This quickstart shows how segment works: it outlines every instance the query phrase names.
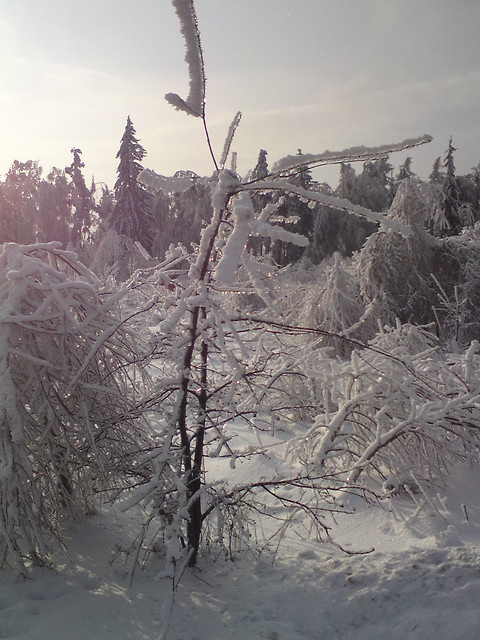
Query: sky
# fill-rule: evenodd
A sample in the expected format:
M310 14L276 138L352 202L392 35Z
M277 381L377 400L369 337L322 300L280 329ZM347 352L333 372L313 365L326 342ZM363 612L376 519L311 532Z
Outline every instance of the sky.
M267 149L269 163L297 151L317 153L360 145L377 146L428 133L435 139L429 145L390 157L396 167L410 154L413 171L426 178L437 156L444 155L451 134L456 151L457 174L466 173L480 161L480 3L475 0L293 0L195 0L203 46L207 80L207 117L215 153L220 157L231 120L239 109L244 114L232 147L238 154L238 170L242 175L255 166L260 148ZM0 0L0 120L3 125L0 148L0 177L4 177L13 160L38 160L46 173L53 166L62 168L71 163L73 146L82 149L86 177L113 186L118 165L117 154L128 114L147 153L142 165L166 176L185 168L207 176L213 171L200 120L174 110L163 98L169 92L188 95L188 76L177 18L169 0ZM328 171L319 177L335 184L336 177Z

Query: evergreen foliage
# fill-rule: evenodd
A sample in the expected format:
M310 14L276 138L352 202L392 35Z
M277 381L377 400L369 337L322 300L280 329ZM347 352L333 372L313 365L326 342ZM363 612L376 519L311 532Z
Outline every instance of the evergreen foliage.
M441 158L440 156L436 158L432 170L429 176L429 182L435 185L439 185L443 184L444 176L441 171Z
M411 168L412 159L411 157L407 157L404 162L400 167L395 177L395 180L397 183L403 180L410 179L415 175Z
M2 224L4 231L4 241L23 242L34 242L36 238L36 233L38 226L38 215L37 192L40 183L42 170L37 161L22 162L15 160L7 173L3 188L3 207Z
M255 167L252 172L251 177L252 180L256 180L265 178L269 174L267 156L267 151L261 148L260 150L256 166Z
M151 252L154 232L150 196L141 183L138 182L138 177L143 168L141 162L145 156L146 152L135 136L136 132L129 115L124 133L121 140L121 145L116 157L120 160L117 171L118 175L114 188L115 202L110 221L110 227L120 235L125 235L135 241L139 241L146 250Z
M64 248L68 245L70 238L70 233L72 221L72 193L64 172L54 167L48 175L46 180L42 180L38 186L38 241L43 242L57 241L61 242Z
M84 243L89 241L92 236L93 213L94 209L94 202L91 190L87 188L82 170L85 165L81 158L82 151L77 148L72 148L73 160L70 166L65 168L65 172L71 177L72 183L72 204L74 209L72 217L71 242L74 247L82 247Z
M462 224L458 212L460 205L460 192L455 174L454 155L455 149L452 143L452 138L450 137L443 165L445 169L445 177L443 185L443 205L445 217L448 225L444 232L444 235L457 235L461 232Z

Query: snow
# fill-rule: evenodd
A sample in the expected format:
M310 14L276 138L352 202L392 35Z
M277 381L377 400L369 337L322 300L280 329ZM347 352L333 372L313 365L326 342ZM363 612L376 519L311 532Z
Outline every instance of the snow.
M215 278L219 281L230 283L234 282L235 275L250 233L249 221L254 215L253 206L249 194L242 192L235 199L233 208L234 226L232 233L229 237L222 256L215 269Z
M273 173L282 172L300 166L313 164L318 165L331 164L345 162L364 161L381 157L387 157L390 153L409 149L432 141L432 136L424 134L416 138L408 139L401 142L383 145L376 147L357 146L339 151L331 151L327 150L319 154L305 154L299 153L295 155L289 155L277 161L272 168Z
M225 166L234 136L237 129L240 123L242 116L242 114L239 110L234 117L231 123L226 137L222 154L220 161L220 165L223 169Z
M286 179L277 179L275 180L267 180L257 181L245 184L243 188L248 191L277 190L287 193L295 194L312 202L317 202L331 208L345 211L364 218L374 223L380 223L386 229L399 233L405 237L411 236L412 232L409 226L395 220L389 219L386 215L374 212L364 207L352 203L348 200L305 189L297 185L292 184Z
M260 555L247 548L236 553L233 561L212 554L201 555L197 569L186 571L176 591L166 640L477 640L480 636L480 471L460 467L452 475L452 488L445 497L445 510L441 517L425 514L406 524L413 503L405 496L394 497L395 517L386 505L370 504L355 496L345 497L352 514L339 515L333 533L338 543L353 553L375 548L372 554L350 555L329 544L286 537L277 552L266 547ZM69 524L66 529L69 558L57 554L52 567L33 568L25 580L16 581L14 572L6 569L0 573L0 638L15 640L153 640L160 638L171 592L171 581L155 579L164 562L153 556L148 566L135 572L132 587L128 589L128 570L119 553L138 532L139 523L136 514L108 507L92 517ZM248 476L251 471L248 462L240 462Z
M168 93L165 97L168 102L177 109L185 112L196 117L202 117L204 112L205 79L203 59L196 15L192 0L171 0L180 22L180 29L185 42L185 47L186 51L185 58L189 73L189 94L186 100L173 93Z

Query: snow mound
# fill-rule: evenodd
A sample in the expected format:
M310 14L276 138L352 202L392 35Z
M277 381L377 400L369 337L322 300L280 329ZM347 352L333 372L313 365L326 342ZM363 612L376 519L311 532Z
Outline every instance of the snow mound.
M271 551L256 557L248 552L237 554L234 561L209 556L200 559L200 569L186 572L177 590L167 640L455 640L476 640L480 635L480 549L478 545L437 546L434 536L421 536L393 519L387 510L359 504L356 513L338 524L351 548L375 544L377 551L366 555L348 555L327 544L286 540L274 563ZM171 582L153 579L162 561L154 558L148 569L137 571L131 590L127 589L126 568L119 559L119 550L139 527L131 514L118 514L110 510L75 525L67 532L70 561L59 558L55 568L35 568L26 581L16 582L12 571L0 573L0 637L18 640L105 640L151 640L161 637L163 605L171 592Z

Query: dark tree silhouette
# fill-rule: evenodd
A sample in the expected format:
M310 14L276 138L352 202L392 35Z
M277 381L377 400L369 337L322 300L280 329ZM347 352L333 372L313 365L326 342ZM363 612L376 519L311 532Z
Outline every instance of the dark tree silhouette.
M138 181L138 177L143 168L140 164L146 153L135 136L136 132L129 115L120 147L116 157L120 160L117 171L118 177L114 187L115 197L115 203L110 222L111 226L118 234L127 236L133 240L139 241L146 250L151 252L154 229L150 195Z
M91 191L87 188L82 170L85 165L81 158L82 151L77 148L72 148L73 160L71 165L65 168L65 172L71 177L73 185L72 198L72 203L74 207L73 217L72 215L73 223L71 234L71 241L74 246L78 246L91 239L92 213L94 209L94 201Z
M458 211L460 204L460 191L455 173L454 154L455 148L452 143L452 137L450 137L443 165L446 171L446 174L443 186L443 202L444 214L449 226L445 231L445 235L457 235L460 233L462 226Z

